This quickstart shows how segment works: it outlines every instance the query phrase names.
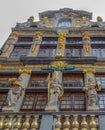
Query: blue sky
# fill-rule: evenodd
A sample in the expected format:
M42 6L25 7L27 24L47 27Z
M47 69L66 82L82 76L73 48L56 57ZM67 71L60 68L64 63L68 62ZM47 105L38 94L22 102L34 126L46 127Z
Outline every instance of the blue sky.
M57 10L61 8L71 8L79 10L85 10L93 13L93 20L95 20L97 16L101 16L105 22L105 0L0 0L0 47L1 47L3 43L4 43L11 31L11 28L15 26L17 22L22 22L26 21L28 17L32 15L34 16L36 21L38 20L38 13L41 12L48 10Z

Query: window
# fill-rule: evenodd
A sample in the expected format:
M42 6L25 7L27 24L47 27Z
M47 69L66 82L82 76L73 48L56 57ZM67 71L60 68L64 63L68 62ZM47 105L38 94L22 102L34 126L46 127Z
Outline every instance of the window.
M70 27L71 25L71 20L67 18L62 18L64 19L60 19L58 23L58 27Z
M99 102L100 111L101 110L105 110L105 94L98 94Z
M30 110L39 111L44 110L47 103L47 94L45 93L26 93L22 106L21 110L23 111L24 110Z
M42 40L42 44L53 44L51 45L56 44L58 43L58 38L56 37L43 37Z
M91 37L91 44L105 44L105 37Z
M56 53L56 49L57 48L53 47L49 46L51 47L41 47L39 50L38 56L41 57L54 57Z
M66 88L70 88L79 87L83 87L83 77L80 75L69 75L65 77L63 77L63 87Z
M7 105L7 93L4 93L0 94L0 110L5 106Z
M66 44L82 44L82 37L67 37L66 40Z
M32 88L36 87L40 88L41 87L47 88L47 79L48 75L46 74L39 74L41 75L36 75L31 78L29 85L29 87L34 87Z
M102 86L102 88L105 88L105 75L96 75L96 81L97 81L101 82Z
M68 49L66 48L65 52L65 56L70 57L81 57L83 52L82 48L72 47L68 47Z
M15 57L26 56L28 54L30 47L28 46L17 46L15 47L14 48L14 49L11 54L10 57L15 58Z
M0 78L0 88L9 88L10 86L8 82L8 78Z
M92 48L92 55L96 57L100 58L103 57L101 58L105 57L105 48Z
M18 38L18 42L32 42L33 41L33 37L22 37L22 36Z
M68 111L66 110L70 111L71 109L71 111L76 110L85 110L85 99L84 94L81 94L77 93L79 94L75 93L74 94L72 93L65 93L62 98L60 106L60 110L64 110Z

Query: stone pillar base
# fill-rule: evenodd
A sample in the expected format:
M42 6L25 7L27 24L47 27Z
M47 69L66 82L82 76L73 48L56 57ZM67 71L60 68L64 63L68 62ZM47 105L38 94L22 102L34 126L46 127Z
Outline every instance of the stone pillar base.
M58 112L58 110L57 106L46 106L45 111L54 112Z
M87 111L99 111L99 107L97 106L92 107L88 106L87 109Z
M15 112L15 108L11 106L6 106L8 107L3 107L2 110L2 112Z

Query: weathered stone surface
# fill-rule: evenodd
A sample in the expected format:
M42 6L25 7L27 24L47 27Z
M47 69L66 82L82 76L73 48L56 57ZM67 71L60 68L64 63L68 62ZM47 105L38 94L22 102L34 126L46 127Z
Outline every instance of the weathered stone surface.
M41 121L40 127L39 130L52 130L53 124L53 116L51 115L43 115Z
M100 115L99 118L100 130L105 130L105 115Z

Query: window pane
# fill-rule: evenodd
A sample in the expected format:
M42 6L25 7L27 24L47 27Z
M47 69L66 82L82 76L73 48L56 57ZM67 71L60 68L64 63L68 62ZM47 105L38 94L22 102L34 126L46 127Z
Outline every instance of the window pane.
M105 75L96 75L96 81L99 82L97 81L101 82L102 88L105 88Z
M3 107L7 105L7 94L5 92L4 94L0 94L0 109L4 108Z
M70 94L72 93L69 94L65 93L62 98L61 102L61 106L60 109L63 110L67 110L65 109L72 110L84 110L85 108L85 104L84 106L85 102L84 104L85 100L84 95L82 94Z
M63 86L64 88L71 87L71 88L74 87L83 87L83 77L82 77L78 75L73 75L75 76L68 76L63 78Z
M34 102L35 98L35 94L29 93L31 94L26 94L25 97L22 107L22 109L32 109L33 107Z
M105 94L100 94L98 95L99 101L99 105L100 109L105 110Z
M23 46L25 47L15 47L13 51L10 56L10 57L14 58L15 57L26 56L28 54L30 47Z
M46 82L47 78L48 77L32 77L29 84L29 87L43 87L47 88L47 80Z

